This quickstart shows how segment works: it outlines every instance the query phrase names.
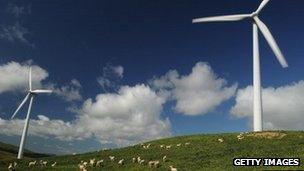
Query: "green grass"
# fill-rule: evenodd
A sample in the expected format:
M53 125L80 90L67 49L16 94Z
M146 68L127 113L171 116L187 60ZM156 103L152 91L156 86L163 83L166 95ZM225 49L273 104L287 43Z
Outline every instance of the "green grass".
M269 157L274 158L294 157L299 158L304 162L304 132L292 131L280 131L279 134L287 134L283 137L264 137L248 136L253 134L246 134L244 139L239 141L236 137L239 133L212 134L208 134L185 136L157 140L145 143L146 144L151 144L150 149L145 149L138 145L128 147L119 149L106 150L76 155L55 156L40 158L34 160L45 160L52 162L57 162L57 166L53 168L49 166L45 167L37 166L30 168L30 170L79 170L77 165L82 160L87 161L92 158L100 159L104 159L104 167L96 168L89 167L88 170L127 170L134 171L151 170L146 163L145 165L140 165L136 163L132 163L132 158L139 156L146 161L155 160L161 160L160 167L153 170L169 170L169 166L172 165L179 170L243 170L247 169L251 170L274 169L291 169L295 170L304 169L304 166L299 167L295 166L287 167L268 167L264 166L254 167L234 167L232 163L233 158L238 157L244 157L265 158ZM26 159L18 161L18 166L17 170L28 170L27 164L34 159ZM7 167L9 162L15 161L13 158L0 163L0 171ZM160 144L168 145L172 145L171 149L168 150L160 148ZM116 163L121 158L125 159L125 163L122 167ZM115 156L115 162L111 162L108 157L110 155ZM169 160L163 163L162 158L165 154ZM218 138L224 139L223 143L218 142ZM191 142L189 146L183 145L187 142ZM183 143L181 147L175 146L179 143Z

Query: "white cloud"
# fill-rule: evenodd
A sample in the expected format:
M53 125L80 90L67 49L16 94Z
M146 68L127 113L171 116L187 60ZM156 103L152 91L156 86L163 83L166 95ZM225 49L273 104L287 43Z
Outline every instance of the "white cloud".
M124 69L123 67L119 65L117 66L113 66L112 64L108 63L103 69L102 76L98 77L97 80L97 81L101 87L102 87L105 92L108 92L109 89L113 89L115 90L119 88L118 83L121 78L123 78Z
M264 127L267 129L291 129L300 130L304 129L304 119L303 115L304 111L304 81L299 81L299 82L284 86L276 88L270 87L262 89L263 107L263 113ZM232 107L230 112L232 116L237 117L245 117L252 118L252 86L248 86L248 87L238 90L236 97L236 104Z
M7 5L6 10L7 13L13 15L13 16L18 18L18 17L32 13L31 12L31 8L30 6L24 7L26 6L19 6L15 4L13 4L11 3Z
M171 70L165 75L159 78L155 78L152 80L150 82L153 87L160 90L160 94L169 97L173 100L176 100L175 110L186 115L202 115L207 113L213 110L224 101L232 97L235 93L237 86L236 84L229 87L226 80L218 77L207 63L199 62L192 68L192 72L188 75L184 75L180 76L176 70Z
M82 95L81 97L80 91L81 87L82 87L80 83L77 79L72 79L69 85L62 86L58 88L51 88L54 90L53 92L60 97L61 97L65 100L70 102L73 101L77 101L82 100Z
M32 118L29 129L29 134L32 135L44 137L54 137L61 140L83 139L93 137L99 139L101 143L113 143L122 146L145 140L153 139L168 136L170 135L170 123L168 119L162 119L160 115L162 111L165 100L161 97L157 96L155 92L145 85L137 85L133 87L125 86L119 89L118 93L109 93L97 95L95 100L87 99L80 110L78 110L77 119L72 122L65 122L61 120L51 120L45 116L39 115L37 120ZM9 121L0 119L0 132L9 135L20 135L23 127L24 120L13 120Z
M33 45L26 37L29 33L28 29L24 27L18 22L14 23L16 24L10 25L6 25L1 27L0 32L0 39L5 40L11 42L20 42L32 47L34 47L34 43Z
M29 81L29 64L21 64L13 61L5 64L0 65L0 93L19 90L23 90L23 91L28 89ZM36 65L32 65L32 83L34 88L41 87L41 82L49 76L48 72L40 67Z

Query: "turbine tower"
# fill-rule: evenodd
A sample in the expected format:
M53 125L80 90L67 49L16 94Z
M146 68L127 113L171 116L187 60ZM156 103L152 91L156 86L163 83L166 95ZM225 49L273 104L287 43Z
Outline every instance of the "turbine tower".
M22 159L23 155L24 143L25 143L28 129L29 121L30 117L31 109L33 102L34 97L39 94L44 93L52 93L52 90L42 90L40 89L32 90L32 81L31 66L29 69L29 89L27 94L23 101L21 103L16 110L12 116L11 119L13 119L18 112L28 99L30 99L29 105L28 109L24 126L21 139L19 148L18 155L17 159Z
M192 21L193 23L208 22L220 22L233 21L237 21L245 19L251 19L253 24L253 131L263 131L262 123L263 125L262 118L262 98L261 93L260 64L259 49L258 28L262 33L269 45L279 62L283 68L289 67L283 55L271 33L265 24L260 20L258 16L262 10L270 0L263 0L259 6L257 10L250 14L225 15L223 16L208 17L193 19Z

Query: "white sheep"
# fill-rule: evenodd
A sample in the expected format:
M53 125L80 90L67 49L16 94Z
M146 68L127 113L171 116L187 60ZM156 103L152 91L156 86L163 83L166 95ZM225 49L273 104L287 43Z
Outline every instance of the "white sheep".
M149 161L148 164L151 169L153 167L158 168L159 167L159 163L161 162L158 161Z
M175 146L179 147L181 146L181 143L180 143Z
M170 149L171 147L171 145L169 145L165 147L167 148L165 149Z
M96 162L96 166L99 167L101 166L104 160L102 159Z
M140 160L139 164L142 165L144 164L145 160Z
M38 161L31 161L33 162L29 162L28 166L30 167L35 165L37 162Z
M119 160L118 164L121 165L125 164L124 163L124 159L120 159L122 160Z
M86 167L88 163L89 162L83 162L82 164Z
M94 167L96 159L94 158L89 160L91 161L89 162L92 167Z
M138 155L137 160L137 162L140 163L141 159Z
M9 171L13 171L14 169L13 164L11 162L8 167L8 169Z
M186 146L190 145L190 142L186 142L185 145Z
M109 156L110 160L113 161L115 160L115 156Z
M165 156L167 155L163 156L162 160L163 158L163 162L166 162L167 160L167 156Z
M51 164L52 167L56 166L57 162L53 162L55 163Z
M79 164L79 167L80 171L87 171L86 168L86 166L82 164Z
M133 157L132 160L133 164L134 163L136 162L136 158Z
M160 148L164 148L166 146L162 144L161 143Z
M223 143L225 141L221 138L220 138L217 140L221 143Z
M244 139L244 135L242 133L238 135L237 134L237 139L240 140Z
M177 168L172 167L174 166L169 166L171 170L172 171L177 171Z

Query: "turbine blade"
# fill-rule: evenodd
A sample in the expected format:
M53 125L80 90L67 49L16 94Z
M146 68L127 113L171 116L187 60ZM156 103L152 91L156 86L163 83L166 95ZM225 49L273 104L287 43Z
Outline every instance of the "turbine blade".
M288 67L288 64L285 59L283 55L276 42L271 33L267 27L258 17L254 17L254 20L258 27L261 31L268 43L276 57L282 66L284 68Z
M50 90L44 90L39 89L31 91L33 93L38 93L36 94L45 93L51 93L54 91Z
M30 94L28 93L21 103L16 110L12 116L11 119L13 119L18 112L27 100L28 99Z
M32 90L32 70L30 66L29 71L29 90Z
M256 13L260 13L260 12L267 4L270 0L263 0L256 11Z
M236 15L229 15L217 16L211 17L197 18L192 20L192 23L207 22L215 22L232 21L237 21L242 20L246 18L251 17L251 14L238 14Z

